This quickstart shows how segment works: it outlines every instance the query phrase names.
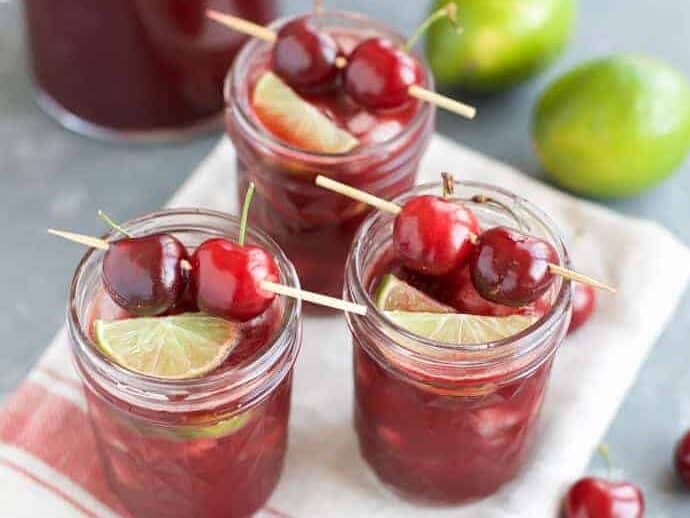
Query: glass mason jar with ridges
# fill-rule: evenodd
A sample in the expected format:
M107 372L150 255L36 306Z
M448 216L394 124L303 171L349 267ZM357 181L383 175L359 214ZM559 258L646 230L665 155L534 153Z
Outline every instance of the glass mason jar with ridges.
M168 380L137 374L115 363L101 352L94 342L93 323L95 319L115 320L128 316L108 297L101 280L102 251L93 249L86 253L76 271L71 288L68 310L68 329L74 361L81 379L100 456L110 485L125 507L136 516L167 516L244 517L260 509L271 494L280 476L285 458L293 366L302 341L301 303L279 296L264 313L243 325L241 339L224 364L200 378ZM158 212L125 223L124 228L136 236L160 232L172 233L191 250L207 239L215 237L238 238L239 222L237 218L211 211L191 209L178 209ZM300 287L295 270L278 246L264 234L250 229L246 241L262 246L274 257L280 272L280 283Z

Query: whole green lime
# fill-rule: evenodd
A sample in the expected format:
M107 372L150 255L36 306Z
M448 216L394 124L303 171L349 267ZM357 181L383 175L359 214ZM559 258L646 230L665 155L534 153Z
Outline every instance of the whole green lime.
M535 107L532 124L532 135L539 159L554 181L566 188L584 195L606 197L622 197L636 194L665 178L682 162L690 147L690 88L685 78L664 63L642 56L611 56L580 65L548 86Z
M576 11L576 0L437 0L432 9L437 10L452 1L458 6L458 22L463 31L459 32L448 20L441 20L429 28L426 45L426 53L436 79L440 84L479 93L492 93L517 84L542 69L560 53L570 36Z

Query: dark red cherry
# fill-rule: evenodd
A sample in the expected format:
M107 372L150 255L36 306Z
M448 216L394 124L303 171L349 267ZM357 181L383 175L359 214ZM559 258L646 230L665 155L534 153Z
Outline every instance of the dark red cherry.
M151 316L166 312L179 300L186 287L187 276L182 267L182 260L188 259L186 248L179 240L168 234L161 233L138 238L126 238L111 242L103 260L102 269L102 277L104 285L112 299L120 306L129 312L139 316Z
M417 61L408 54L397 48L388 40L381 38L371 38L363 41L357 46L348 57L348 62L344 74L344 87L346 92L358 103L370 109L389 109L402 106L409 102L411 98L408 93L409 87L422 82L422 71Z
M330 35L318 29L310 17L305 17L290 22L283 26L278 33L272 52L272 65L274 72L290 85L299 90L310 90L329 85L335 78L338 72L335 62L338 55L338 45Z
M690 488L690 431L688 431L679 441L675 448L674 457L674 464L677 472L681 479L688 488Z
M445 274L461 266L469 257L474 247L472 243L473 236L479 233L479 225L472 211L455 201L429 195L424 195L413 198L406 202L395 220L393 238L395 250L399 258L407 268L420 273L437 276Z
M221 238L216 238L205 241L197 248L191 259L192 266L191 287L196 304L201 311L224 318L244 321L252 319L267 309L275 297L273 293L260 290L259 283L264 280L278 282L279 277L278 268L272 257L263 249L257 246L243 245Z
M550 309L550 303L544 297L529 305L518 307L497 304L482 297L476 290L472 282L468 265L464 266L439 279L439 283L443 286L442 290L444 294L443 301L452 306L460 313L489 316L527 315L541 317Z
M572 333L582 326L591 316L595 308L596 295L594 290L591 286L580 283L575 283L573 290L572 316L568 331L568 335Z
M545 241L510 228L499 226L488 230L479 235L478 241L470 260L470 268L473 284L482 297L495 303L512 306L521 306L539 299L547 290L554 279L549 267L550 263L558 264L559 259L554 247Z
M644 514L644 500L643 495L639 488L629 482L616 482L594 477L588 477L579 480L570 488L565 498L564 507L564 518L641 518Z

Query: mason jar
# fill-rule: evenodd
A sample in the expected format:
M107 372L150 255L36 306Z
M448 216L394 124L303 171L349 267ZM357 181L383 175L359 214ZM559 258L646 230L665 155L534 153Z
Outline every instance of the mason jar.
M557 276L549 291L545 312L524 331L499 341L459 345L452 345L413 334L398 326L376 307L372 296L381 277L386 273L386 257L392 257L393 215L377 211L368 218L358 232L348 258L344 291L346 298L368 307L367 316L346 315L353 339L354 421L361 455L382 483L406 498L436 504L453 504L486 497L516 476L529 458L537 429L536 425L548 382L554 355L567 332L571 311L571 283ZM479 183L456 181L454 198L472 208L483 229L499 225L519 227L553 244L561 265L568 266L568 256L560 234L552 220L533 204L505 190ZM441 184L425 184L397 198L398 203L422 194L441 195ZM501 204L472 203L474 195L488 196Z
M245 517L260 509L277 484L285 458L293 367L302 342L301 306L299 301L277 297L271 307L242 328L242 340L222 366L197 379L167 380L135 373L115 363L99 349L93 338L92 323L99 318L109 320L122 318L125 312L108 297L101 280L103 250L90 249L77 267L71 287L67 318L72 354L82 382L92 426L101 460L110 485L125 507L136 516L159 517ZM161 232L170 233L182 241L190 251L208 238L221 237L238 239L239 219L218 212L190 209L158 211L123 224L126 230L137 236ZM294 267L274 242L262 233L249 229L246 242L261 246L273 256L280 270L280 282L289 286L300 287Z

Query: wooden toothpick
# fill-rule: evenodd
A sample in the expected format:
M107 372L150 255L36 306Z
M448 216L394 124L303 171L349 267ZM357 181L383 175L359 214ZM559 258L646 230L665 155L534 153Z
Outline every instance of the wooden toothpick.
M261 281L260 288L276 294L307 301L315 304L361 315L366 315L367 311L366 306L357 304L339 299L308 291L268 281ZM50 234L90 247L102 250L108 250L110 245L108 241L90 236L66 231L51 229L47 229ZM192 266L189 262L183 260L181 264L182 269L191 270Z
M356 200L397 216L401 212L402 208L396 204L350 186L319 174L315 181L316 185ZM616 293L616 289L590 277L580 273L549 262L549 268L552 274L556 275L612 293ZM470 235L471 240L476 243L478 236Z
M265 27L242 18L227 14L211 9L206 9L206 15L207 17L229 28L271 43L275 43L277 36L275 32ZM476 115L476 108L461 102L452 99L417 85L411 85L408 90L409 95L422 101L437 105L439 107L469 119L473 119ZM347 60L341 56L335 59L337 68L344 68L347 64Z

